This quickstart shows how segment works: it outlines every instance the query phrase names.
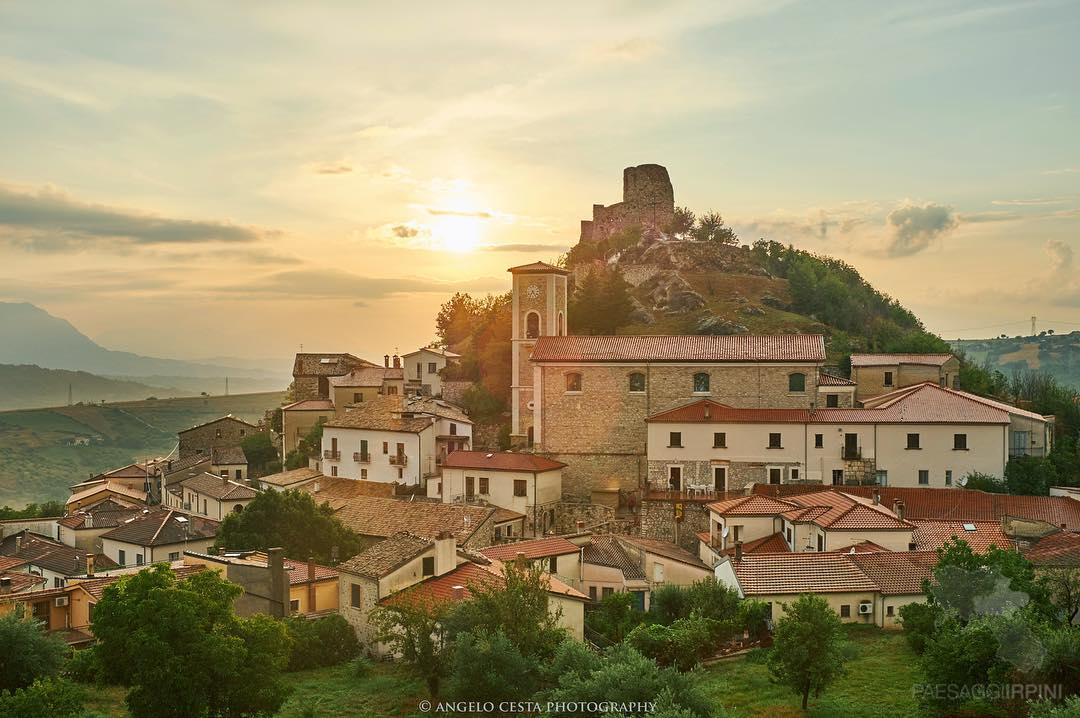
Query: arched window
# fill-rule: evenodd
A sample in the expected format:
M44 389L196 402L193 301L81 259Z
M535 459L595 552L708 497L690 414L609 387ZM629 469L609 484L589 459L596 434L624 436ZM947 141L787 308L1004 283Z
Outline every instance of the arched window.
M646 389L646 379L645 374L638 372L634 372L629 375L629 392L644 392Z
M565 321L563 312L559 311L557 319L557 336L565 336Z
M710 391L710 377L708 373L702 372L694 374L693 380L693 391L696 393L706 393Z
M789 382L788 392L805 392L805 374L801 373L793 373L788 376Z
M566 392L578 392L582 391L582 377L580 373L568 373L566 376Z
M526 317L526 338L536 338L540 336L540 317L538 313L534 312L529 312Z
M243 509L244 508L242 504L235 504L232 510L233 513L241 513Z

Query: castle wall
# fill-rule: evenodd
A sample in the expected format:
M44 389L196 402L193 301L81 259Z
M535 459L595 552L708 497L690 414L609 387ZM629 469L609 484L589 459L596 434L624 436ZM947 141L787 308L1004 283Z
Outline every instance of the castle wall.
M662 230L670 224L674 216L674 199L673 188L666 168L651 163L623 169L623 201L607 206L600 204L593 204L592 220L582 221L580 242L595 242L604 240L624 229L635 226L650 227Z

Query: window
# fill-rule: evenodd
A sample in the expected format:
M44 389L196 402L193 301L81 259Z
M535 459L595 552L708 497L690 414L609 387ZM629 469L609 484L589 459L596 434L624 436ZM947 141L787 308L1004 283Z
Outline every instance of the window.
M489 478L485 477L479 477L479 493L482 495L489 495Z
M438 370L436 362L428 362L427 373L429 374L436 374Z
M398 480L403 478L403 469L399 467L397 470L397 476Z
M884 371L884 378L883 383L885 387L893 387L893 372L889 371Z
M351 598L350 605L354 608L361 608L361 586L354 583L351 586Z
M727 487L726 486L727 468L723 466L714 466L713 469L714 485L714 489L719 492L726 491Z
M614 587L602 587L602 598L606 598L614 593Z
M219 428L215 430L215 438L222 438L222 430Z
M929 470L918 470L918 483L921 485L929 485Z
M886 607L886 615L890 617L894 616L894 606L890 605Z
M563 312L559 312L557 319L557 335L561 336L565 335L565 325L564 316Z
M540 334L540 317L538 313L534 312L529 312L526 317L526 338L537 338Z
M669 447L674 448L682 448L681 432L669 432Z
M959 433L954 435L954 450L968 450L967 441L967 437L966 433Z
M168 556L168 560L171 561L175 561L180 559L180 553L178 552L171 552Z
M839 394L826 394L826 408L837 408L839 405Z
M242 428L239 430L239 434L241 437L245 436L246 431Z
M769 468L769 480L770 484L780 484L782 477L782 468Z
M824 552L824 535L818 533L817 538L817 552Z
M653 564L653 583L663 583L665 579L664 576L664 564L657 562Z
M843 485L843 469L832 469L832 481L833 485Z
M907 440L906 449L920 449L920 434L916 433L907 433Z
M945 485L950 487L953 483L953 474L952 470L945 470Z
M386 388L386 395L398 395L398 387L395 385L391 385Z
M388 454L388 442L384 441L383 443L382 441L382 453L384 454Z
M527 481L522 479L515 479L513 489L515 497L523 497L527 496Z
M472 497L475 492L475 478L471 476L465 476L465 493L467 497Z
M435 558L433 557L424 557L422 560L422 575L426 577L429 576L433 576L435 572Z
M338 476L338 467L337 465L333 465L332 467L331 465L331 474L334 478ZM206 513L205 506L205 500L204 502L204 512L202 513Z
M782 448L781 441L781 433L769 433L769 439L768 448L773 449L777 449Z
M363 394L359 392L354 392L353 397L353 402L356 403L361 403L363 400Z
M361 471L361 478L362 480L366 480L368 476L368 471L366 468L362 468Z
M681 489L681 466L668 466L669 482L669 487L673 490L677 491Z
M840 615L842 618L846 618L850 617L850 605L846 604L840 606Z
M557 556L550 556L548 559L548 572L552 574L557 573L557 567L558 565Z
M793 481L799 481L800 472L798 468L791 468L790 473L790 479Z
M710 377L708 373L700 372L693 375L693 391L696 393L708 393L710 390Z
M299 599L291 599L290 602L290 613L298 613L300 608L299 603L300 605Z
M726 432L714 432L713 437L713 448L726 448Z
M418 361L416 365L416 379L419 380L422 378L422 362Z
M228 469L222 469L220 473L221 477L227 479L229 474Z
M739 542L742 531L742 525L734 525L732 527L733 541Z
M566 376L566 392L582 392L582 378L580 373L568 373Z
M646 388L646 382L645 375L642 373L637 372L629 374L629 392L644 392Z
M946 387L947 382L945 376L941 376L940 378L939 376L939 386L943 388Z
M207 506L207 501L205 498L203 501L203 509L202 513L205 515L208 515Z
M805 374L801 373L791 373L788 378L789 381L788 392L805 392Z
M450 422L449 427L449 434L453 436L457 436L457 428L456 423L452 422Z
M135 558L136 560L136 566L140 566L144 564L144 558L143 554L136 554Z
M597 587L594 585L590 585L588 591L589 589L589 596L590 600L595 601L597 600Z
M878 485L883 486L888 486L888 472L885 470L878 470L876 473L876 481Z
M819 434L815 434L814 444L815 448L823 448L823 434L817 433Z

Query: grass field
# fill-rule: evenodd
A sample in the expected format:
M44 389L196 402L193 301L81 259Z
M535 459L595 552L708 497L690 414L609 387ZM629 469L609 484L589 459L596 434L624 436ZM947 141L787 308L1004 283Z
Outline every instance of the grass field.
M167 455L177 443L177 431L226 414L231 414L252 422L261 419L265 411L281 404L283 392L109 403L0 412L0 505L20 506L26 503L66 498L69 494L68 487L98 472L148 458ZM89 445L76 446L71 443L80 437L89 440Z
M854 652L847 666L847 674L817 699L811 698L808 714L802 713L797 696L786 688L770 682L763 651L755 651L745 657L716 663L700 669L700 677L707 692L723 710L724 718L794 718L808 715L812 718L916 718L923 715L912 695L912 686L922 681L913 655L900 632L887 632L871 627L849 625L847 629ZM293 687L292 694L278 715L282 718L374 718L386 716L423 716L416 705L428 695L423 684L394 664L376 663L366 676L357 677L350 664L289 674L285 677ZM86 706L113 718L126 717L121 688L95 689L94 700Z

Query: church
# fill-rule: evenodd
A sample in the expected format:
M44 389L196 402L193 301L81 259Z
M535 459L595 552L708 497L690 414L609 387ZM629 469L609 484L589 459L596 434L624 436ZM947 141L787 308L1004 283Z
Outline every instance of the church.
M819 381L825 358L824 336L817 334L686 336L568 336L568 271L540 261L512 268L512 411L511 440L515 448L531 450L567 464L562 480L565 498L615 507L648 482L647 417L703 397L731 407L811 409L825 405L825 391L833 389Z

